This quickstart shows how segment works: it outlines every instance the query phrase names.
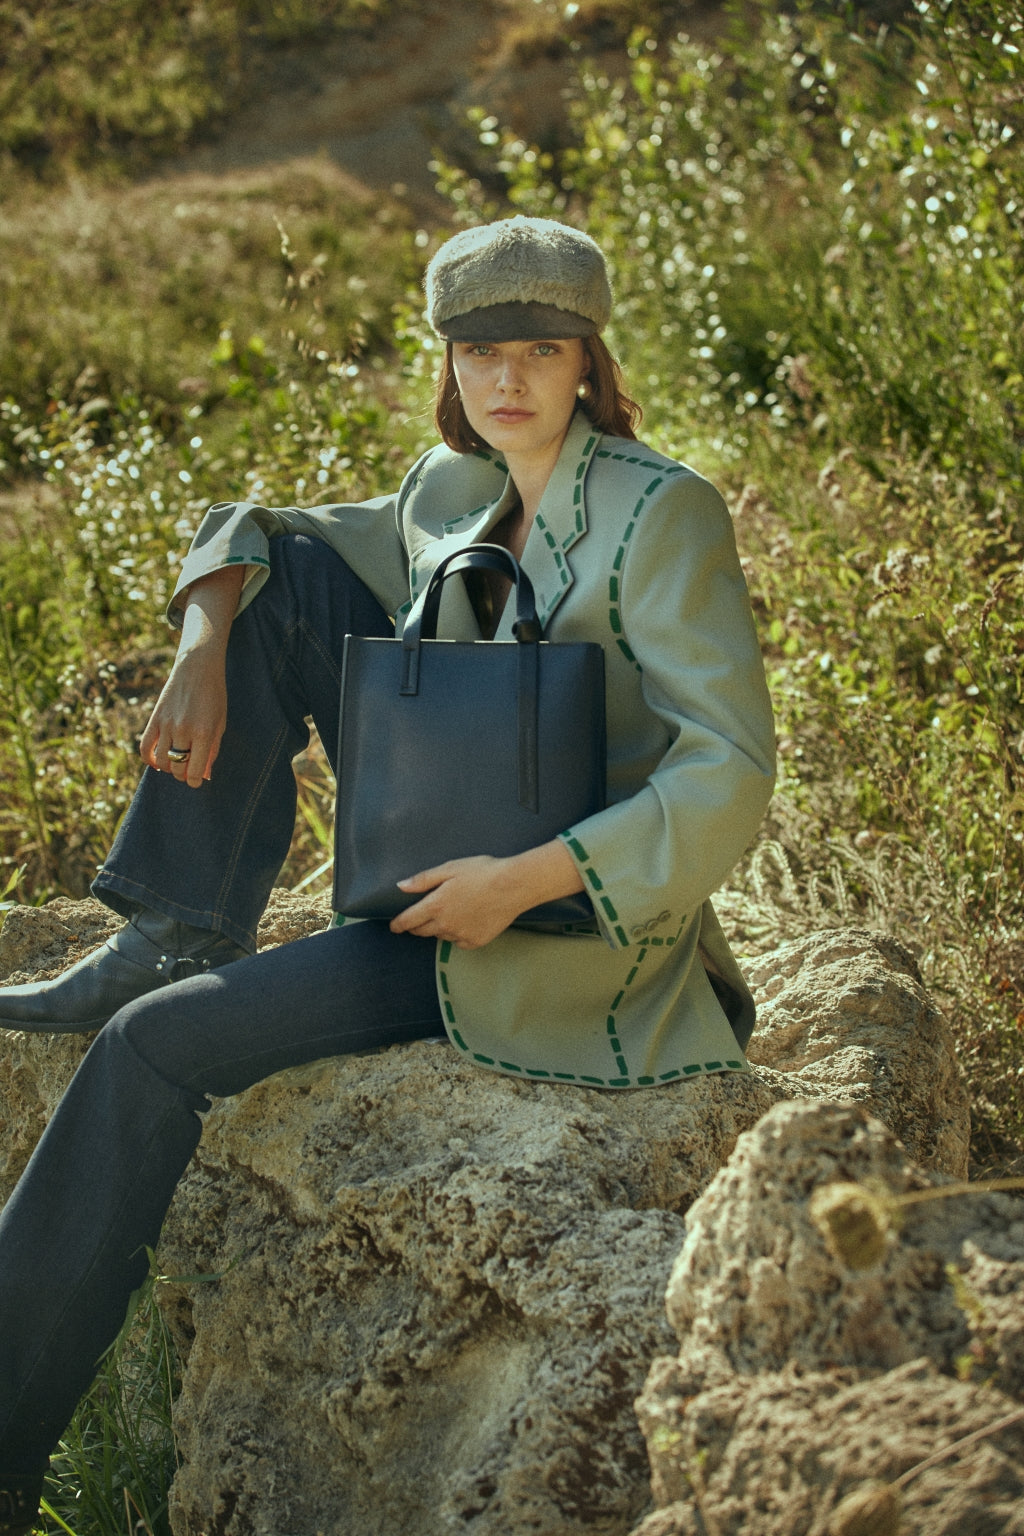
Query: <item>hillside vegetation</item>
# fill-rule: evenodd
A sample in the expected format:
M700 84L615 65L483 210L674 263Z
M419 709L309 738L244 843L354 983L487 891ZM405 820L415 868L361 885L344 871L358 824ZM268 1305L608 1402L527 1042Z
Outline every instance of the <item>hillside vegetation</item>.
M645 436L713 476L730 497L764 643L778 717L783 775L766 830L720 902L740 951L755 952L823 924L870 923L907 943L953 1026L975 1101L975 1170L1020 1171L1024 1157L1024 504L1024 75L1023 0L920 0L901 21L806 4L736 8L713 45L673 32L657 4L571 7L572 17L531 0L516 47L561 50L575 103L562 147L539 149L478 114L476 164L438 170L455 223L518 209L581 221L610 254L618 297L612 340L646 409ZM428 405L434 350L418 316L418 276L445 229L420 229L402 204L363 195L323 161L227 178L127 179L232 110L239 77L232 64L273 38L374 21L374 7L317 0L118 4L120 28L103 27L98 0L0 6L0 49L8 62L0 123L0 531L0 893L25 902L84 892L134 785L133 743L170 653L160 615L185 541L207 502L232 496L304 502L365 496L390 486L431 433ZM313 878L328 856L330 784L318 759L301 764L303 821L284 878ZM613 79L586 62L587 27L623 41Z
M715 46L634 31L615 83L578 67L572 130L559 153L542 153L481 118L477 172L441 170L454 222L516 208L583 220L610 254L618 296L613 338L646 410L647 436L712 474L730 492L769 660L784 770L769 829L724 902L748 950L822 922L867 920L888 926L913 948L954 1018L979 1094L979 1157L1003 1159L999 1136L1016 1138L1024 1021L1022 903L1022 376L1024 29L1020 0L919 4L912 25L848 24L824 8L735 13ZM361 196L324 161L230 178L124 181L121 151L87 115L46 156L47 188L9 166L0 213L0 433L3 551L0 856L21 900L83 890L132 789L131 741L168 651L160 616L184 542L209 499L309 500L373 494L428 440L432 350L418 318L418 272L442 231L417 230L403 206ZM20 10L21 122L44 113L62 69L73 66L104 90L109 33L89 52L82 29L94 5ZM201 73L196 10L150 4L134 47L139 91L163 103L182 48ZM250 48L261 31L336 26L337 6L206 6L201 25ZM295 881L323 861L329 787L303 797L308 826L287 873ZM550 45L551 11L533 5L537 34Z

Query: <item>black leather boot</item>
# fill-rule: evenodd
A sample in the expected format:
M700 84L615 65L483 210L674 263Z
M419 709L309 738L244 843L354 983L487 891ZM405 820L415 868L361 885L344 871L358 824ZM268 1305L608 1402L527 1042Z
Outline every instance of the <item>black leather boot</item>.
M210 931L184 924L149 910L141 912L98 949L52 980L0 989L0 1029L34 1032L76 1033L99 1029L125 1004L165 984L217 968L243 957L247 952L232 941Z
M0 1536L29 1536L37 1522L42 1485L42 1480L38 1478L8 1478L0 1473Z

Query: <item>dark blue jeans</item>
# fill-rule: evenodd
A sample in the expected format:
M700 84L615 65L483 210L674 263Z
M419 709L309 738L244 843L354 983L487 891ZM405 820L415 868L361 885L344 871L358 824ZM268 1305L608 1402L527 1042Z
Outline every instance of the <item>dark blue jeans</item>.
M95 1039L0 1217L0 1475L41 1473L147 1270L146 1247L155 1247L168 1204L198 1142L209 1095L232 1095L284 1067L444 1033L434 985L434 942L391 933L385 924L367 923L332 929L156 991L121 1009ZM235 625L229 648L229 726L211 782L194 791L148 769L95 892L123 913L140 903L224 933L253 948L255 927L290 839L296 797L290 759L308 739L304 716L311 713L332 756L337 734L338 660L345 631L387 634L387 620L368 592L327 547L307 539L275 539L271 580Z

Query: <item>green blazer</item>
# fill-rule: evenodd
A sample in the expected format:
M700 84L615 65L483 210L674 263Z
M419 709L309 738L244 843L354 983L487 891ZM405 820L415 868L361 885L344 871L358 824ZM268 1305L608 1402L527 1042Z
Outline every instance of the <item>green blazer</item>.
M602 436L577 412L522 555L548 640L598 640L605 650L609 806L562 834L593 901L597 920L593 932L540 933L511 928L484 948L465 952L439 941L436 983L450 1041L470 1062L518 1076L620 1089L656 1085L707 1072L747 1070L743 1050L754 1025L754 1005L709 901L750 842L768 805L774 778L774 732L763 666L728 510L718 492L694 471L641 444ZM302 510L227 503L210 508L188 553L169 612L180 619L180 594L196 578L231 562L250 566L241 601L244 607L266 579L275 535L303 533L322 538L343 556L396 620L397 627L443 555L486 537L516 497L504 463L491 452L462 455L438 446L415 463L396 494L360 503ZM443 591L438 634L455 639L481 638L463 583L449 581ZM512 605L507 606L494 639L511 641Z

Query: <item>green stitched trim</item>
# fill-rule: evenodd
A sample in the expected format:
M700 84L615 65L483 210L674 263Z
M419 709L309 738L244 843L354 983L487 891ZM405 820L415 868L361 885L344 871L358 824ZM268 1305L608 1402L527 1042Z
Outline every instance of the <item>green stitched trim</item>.
M628 1074L628 1066L622 1052L622 1047L616 1032L616 1022L614 1012L607 1017L606 1028L610 1045L614 1054L618 1071L622 1074Z
M270 561L266 557L243 555L228 555L225 561L226 565L240 564L255 565L269 569L270 567Z
M609 579L609 624L618 647L628 662L637 669L641 670L638 660L625 639L625 630L621 612L621 591L619 575L624 564L627 548L635 530L639 518L650 498L663 482L667 469L649 484L636 504L623 533L612 563L612 574ZM644 460L644 467L655 468L661 467Z
M494 1060L480 1053L474 1053L471 1058L487 1066L493 1066L507 1072L539 1080L549 1080L605 1088L625 1088L654 1086L696 1075L712 1069L721 1070L721 1064L692 1064L682 1069L674 1068L656 1077L647 1074L633 1079L626 1075L606 1079L593 1075L525 1068L516 1063ZM742 1064L725 1063L736 1070L743 1070Z
M656 470L664 474L678 474L687 472L686 466L659 463L621 452L615 452L598 449L595 457L609 459L613 461L629 463L647 469Z
M507 474L508 472L507 465L498 457L486 449L480 448L472 450L473 456L486 462L493 465L498 471Z
M446 535L452 533L465 523L481 516L494 503L490 501L481 505L475 509L449 521L442 523L442 527Z
M560 583L563 588L570 586L571 576L556 539L543 518L538 513L535 518L535 523L542 531L545 541L552 552L558 572Z
M619 921L617 912L613 904L607 896L601 896L600 902L622 946L628 946L629 940Z
M693 1064L661 1074L657 1080L647 1075L631 1080L619 1036L616 1015L654 941L647 940L637 946L636 959L613 1003L606 1021L606 1033L620 1076L607 1079L591 1075L524 1067L517 1063L495 1059L481 1052L472 1052L455 1024L455 1013L450 998L449 981L444 967L451 958L453 942L445 940L438 945L438 971L449 1035L455 1045L481 1065L537 1080L545 1079L608 1088L646 1087L707 1071L726 1069L744 1071L744 1062L733 1061ZM584 861L588 858L578 839L571 837L566 840ZM620 927L615 930L624 947L629 942ZM333 921L340 927L345 920L342 914L335 914Z
M648 953L647 945L643 943L637 947L636 959L631 968L622 987L612 1002L606 1022L606 1030L610 1046L615 1056L616 1066L620 1074L628 1079L629 1069L619 1035L617 1021L617 1014Z
M574 530L563 543L563 548L568 548L585 530L584 503L584 481L589 465L592 450L597 440L597 435L591 435L587 440L581 452L581 459L576 468L573 501L575 520Z

